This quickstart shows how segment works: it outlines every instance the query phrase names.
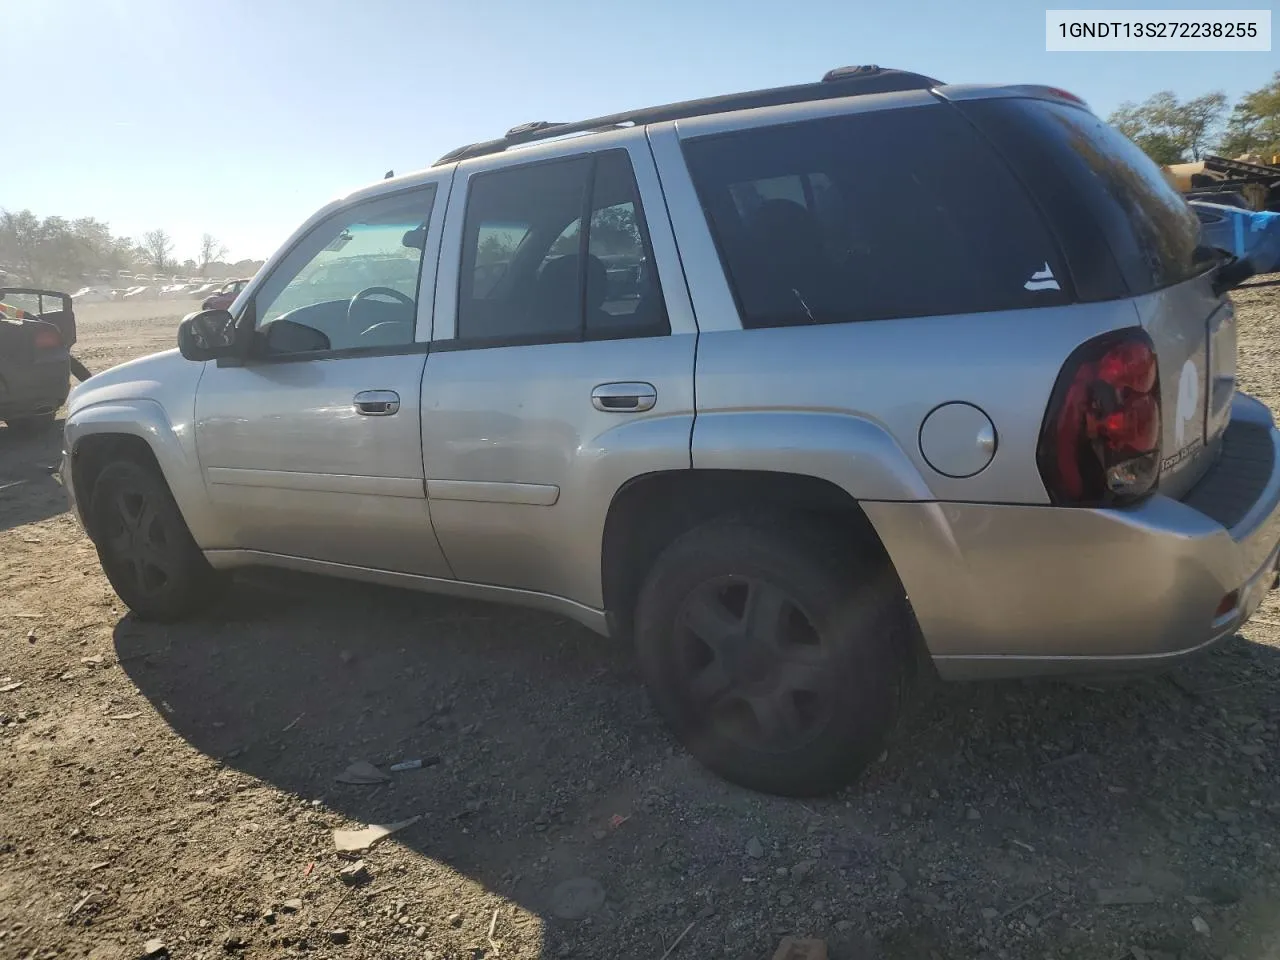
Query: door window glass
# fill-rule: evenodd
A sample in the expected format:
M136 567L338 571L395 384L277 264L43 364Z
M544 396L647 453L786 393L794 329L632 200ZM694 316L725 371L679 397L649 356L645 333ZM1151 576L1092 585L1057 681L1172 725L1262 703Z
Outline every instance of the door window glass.
M458 339L478 346L653 335L669 332L629 159L624 151L614 151L478 174L471 179L465 226L458 315ZM588 228L585 238L580 228L585 215Z
M284 319L323 333L332 351L409 345L414 339L419 278L427 225L430 217L436 187L424 188L358 204L320 223L287 255L255 297L256 327L266 335L268 343L286 341L285 337L272 337L270 327ZM291 336L287 342L301 342Z

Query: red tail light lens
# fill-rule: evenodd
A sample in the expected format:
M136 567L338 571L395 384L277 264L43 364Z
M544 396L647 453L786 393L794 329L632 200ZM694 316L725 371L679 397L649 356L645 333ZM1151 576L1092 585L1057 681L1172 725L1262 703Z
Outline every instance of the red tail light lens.
M1153 491L1159 477L1161 422L1157 358L1150 338L1140 328L1110 333L1085 343L1071 355L1058 377L1041 432L1036 462L1054 504L1105 506L1132 502Z
M56 349L62 347L63 343L59 330L51 324L41 324L34 331L32 343L36 349Z

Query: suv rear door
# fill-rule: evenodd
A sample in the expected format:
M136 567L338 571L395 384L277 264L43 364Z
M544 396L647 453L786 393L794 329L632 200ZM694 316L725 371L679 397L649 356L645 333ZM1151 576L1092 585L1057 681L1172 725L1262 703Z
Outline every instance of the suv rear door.
M1235 386L1236 334L1234 315L1228 299L1213 292L1212 278L1218 255L1200 244L1200 222L1155 164L1136 145L1081 106L1056 99L1018 95L961 101L959 107L1010 161L1043 208L1064 249L1079 300L1090 302L1133 297L1139 321L1153 339L1159 362L1163 422L1161 492L1179 498L1203 475L1229 418Z
M432 520L444 552L458 580L538 591L600 607L600 544L605 517L615 490L639 473L687 468L694 407L695 327L653 162L641 128L593 134L587 143L572 140L466 161L458 169L449 205L436 305L434 334L422 386L423 452Z

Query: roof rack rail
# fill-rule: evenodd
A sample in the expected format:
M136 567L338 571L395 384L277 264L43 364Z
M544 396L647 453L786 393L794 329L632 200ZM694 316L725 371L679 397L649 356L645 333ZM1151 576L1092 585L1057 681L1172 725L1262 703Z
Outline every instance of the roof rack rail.
M821 82L795 85L726 95L646 108L568 123L535 121L515 126L502 138L465 145L442 156L433 166L438 166L463 160L502 152L510 147L577 133L592 132L624 126L639 125L756 108L860 95L930 88L942 84L938 80L919 74L871 65L839 67L827 72Z

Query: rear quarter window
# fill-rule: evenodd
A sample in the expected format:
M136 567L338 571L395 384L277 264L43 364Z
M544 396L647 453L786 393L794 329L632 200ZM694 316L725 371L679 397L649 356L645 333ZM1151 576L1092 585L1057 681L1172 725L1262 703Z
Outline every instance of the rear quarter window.
M998 155L950 105L938 104L737 131L684 141L684 152L746 328L1022 309L1058 305L1071 301L1070 282L1056 243L1030 199Z
M1099 264L1081 227L1079 243L1067 243L1071 264L1090 262L1098 275L1088 277L1080 286L1099 292L1084 299L1104 299L1109 296L1138 295L1182 282L1210 266L1199 243L1199 222L1181 194L1169 183L1158 166L1122 134L1085 109L1041 100L1009 98L965 102L961 108L1012 162L1037 197L1054 208L1053 222L1069 225L1084 213L1093 221L1114 263ZM1118 288L1098 276L1117 270L1122 286Z

